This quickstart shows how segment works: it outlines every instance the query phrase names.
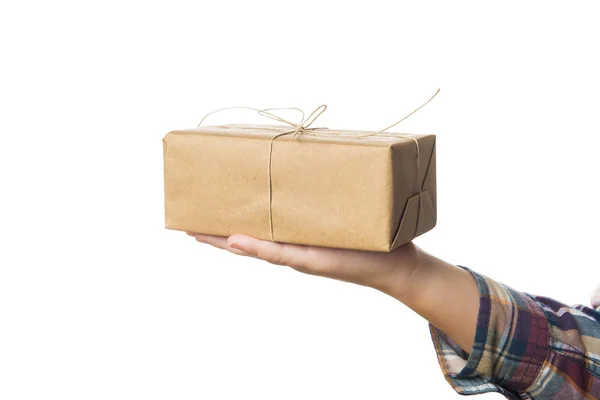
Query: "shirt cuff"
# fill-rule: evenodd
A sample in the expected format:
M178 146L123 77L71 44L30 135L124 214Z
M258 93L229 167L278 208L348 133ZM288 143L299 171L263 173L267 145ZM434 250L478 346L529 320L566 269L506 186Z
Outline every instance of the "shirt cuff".
M430 332L436 351L439 363L445 378L458 394L469 395L491 392L498 392L510 399L521 400L519 393L524 393L535 381L548 354L550 332L545 314L537 302L526 293L522 293L462 266L458 266L471 273L477 284L480 296L480 300L474 344L470 354L466 353L444 333L430 324Z

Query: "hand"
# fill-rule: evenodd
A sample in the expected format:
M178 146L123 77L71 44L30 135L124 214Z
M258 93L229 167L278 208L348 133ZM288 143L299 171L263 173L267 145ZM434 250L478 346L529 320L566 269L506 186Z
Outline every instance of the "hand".
M339 249L271 242L257 239L246 235L236 234L229 237L214 236L187 232L198 241L241 255L254 257L275 264L288 266L301 272L354 283L375 288L399 300L444 332L468 354L473 346L479 304L479 294L477 285L469 272L436 258L411 243L406 244L390 252L377 252Z
M285 265L304 273L326 277L371 287L393 295L397 297L403 289L409 286L408 282L417 265L418 248L410 242L388 253L330 248L282 243L260 240L246 235L236 234L228 237L206 235L188 232L189 236L194 236L198 242L206 243L215 247L227 250L235 254L261 259L273 264Z

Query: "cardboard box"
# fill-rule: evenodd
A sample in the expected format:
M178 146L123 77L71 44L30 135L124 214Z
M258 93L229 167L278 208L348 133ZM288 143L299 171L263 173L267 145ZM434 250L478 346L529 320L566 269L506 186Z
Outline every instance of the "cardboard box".
M329 131L322 128L318 134L301 133L296 135L287 134L291 127L268 125L220 125L173 131L164 136L165 225L169 229L224 236L243 233L260 239L299 244L374 251L390 251L433 228L436 223L436 176L435 135L413 135L411 139L391 133L362 137L356 137L368 132L344 130Z

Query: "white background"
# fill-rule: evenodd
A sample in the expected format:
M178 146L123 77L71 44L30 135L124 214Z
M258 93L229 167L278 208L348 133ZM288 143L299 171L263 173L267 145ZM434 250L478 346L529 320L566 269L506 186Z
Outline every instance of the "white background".
M209 248L180 233L163 229L162 136L170 130L193 127L206 112L229 106L314 108L323 103L330 105L319 124L336 128L380 129L403 116L440 88L439 96L394 131L438 134L438 228L415 241L419 246L445 260L464 265L524 291L584 305L600 278L598 271L598 151L600 95L597 1L560 2L556 1L449 2L213 1L2 2L0 6L0 173L2 178L0 277L0 399L339 399L460 398L442 378L425 321L395 300L370 289L304 275L291 270ZM216 115L212 122L262 122L251 114ZM503 398L494 393L481 398Z

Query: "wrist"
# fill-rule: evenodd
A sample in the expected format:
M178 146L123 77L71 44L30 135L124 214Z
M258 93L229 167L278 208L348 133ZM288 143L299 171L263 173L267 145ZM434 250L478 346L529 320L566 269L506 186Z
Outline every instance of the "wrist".
M400 257L400 265L379 290L395 298L424 318L430 323L445 333L467 353L471 351L473 345L480 301L478 285L469 272L435 257L415 246L414 251L408 252Z
M408 298L414 294L416 288L413 282L417 272L423 264L425 257L430 256L413 243L410 242L392 251L389 268L386 269L386 273L382 274L378 278L372 287L401 301Z

